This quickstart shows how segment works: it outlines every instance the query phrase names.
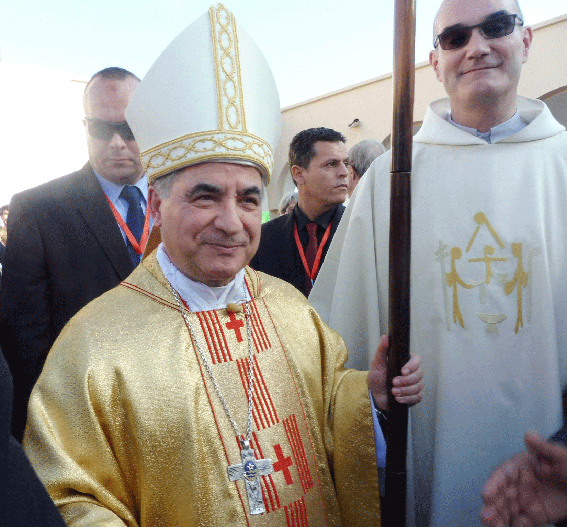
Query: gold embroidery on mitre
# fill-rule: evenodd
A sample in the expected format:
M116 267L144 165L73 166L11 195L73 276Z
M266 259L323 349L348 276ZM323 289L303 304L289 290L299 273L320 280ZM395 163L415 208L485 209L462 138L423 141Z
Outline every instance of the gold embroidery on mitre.
M216 8L211 7L209 11L210 19L218 104L218 126L220 130L246 131L245 110L244 111L241 77L236 24L234 17L222 4L218 4Z
M141 153L141 160L150 183L161 176L188 165L208 161L212 159L240 159L254 162L264 168L269 177L273 167L273 153L269 144L260 137L244 132L226 132L218 130L193 133L157 146Z

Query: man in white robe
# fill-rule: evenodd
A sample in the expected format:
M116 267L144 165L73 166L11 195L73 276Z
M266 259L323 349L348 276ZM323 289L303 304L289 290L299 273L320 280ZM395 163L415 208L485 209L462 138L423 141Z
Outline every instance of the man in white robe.
M542 102L518 97L517 88L522 64L527 60L532 34L514 0L444 1L435 21L435 48L429 58L439 80L443 82L449 97L431 104L413 144L411 283L411 350L420 350L428 380L422 405L411 410L411 439L414 495L408 501L418 526L468 526L480 524L481 487L495 466L521 449L524 431L530 427L547 436L561 425L561 393L567 382L566 274L567 178L567 134ZM349 366L364 370L381 333L388 331L388 249L390 204L389 187L391 155L381 156L367 172L347 209L309 299L325 321L345 339L349 350Z

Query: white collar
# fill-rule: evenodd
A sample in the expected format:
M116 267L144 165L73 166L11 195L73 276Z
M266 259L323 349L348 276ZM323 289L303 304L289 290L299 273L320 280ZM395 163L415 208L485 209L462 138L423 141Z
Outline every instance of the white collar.
M487 132L483 133L474 128L469 127L456 123L452 118L451 114L447 114L447 121L457 127L473 135L485 140L486 142L491 144L511 136L518 132L528 125L528 123L523 121L518 111L508 120L492 128Z
M198 282L192 280L186 276L172 263L166 253L162 242L157 249L157 260L166 278L171 284L188 306L189 310L194 312L201 311L207 311L224 308L230 303L241 304L251 299L248 289L245 282L245 270L241 269L230 283L225 286L217 287L210 287L205 284Z

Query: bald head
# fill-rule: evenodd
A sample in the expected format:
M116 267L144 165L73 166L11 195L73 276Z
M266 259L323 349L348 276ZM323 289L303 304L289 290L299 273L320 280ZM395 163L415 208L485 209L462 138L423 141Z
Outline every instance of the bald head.
M459 11L463 10L463 15L465 15L465 8L470 4L475 4L482 3L482 0L472 2L469 0L444 0L441 5L434 19L433 32L433 40L435 40L438 34L442 32L442 30L452 24L445 24L444 21L447 12ZM503 6L499 9L504 9L511 13L518 14L524 20L519 4L517 0L506 0L499 3Z
M453 30L449 39L455 38L456 45L443 48L440 44L430 52L430 61L438 80L442 82L450 100L452 119L456 122L483 132L511 118L517 110L517 90L523 64L527 61L533 33L529 26L524 26L517 0L444 0L435 19L435 37L447 30ZM486 36L484 28L485 23L491 21L497 28L500 21L509 31Z
M87 132L86 136L90 162L92 167L99 175L108 180L119 185L134 184L142 177L143 171L140 159L140 153L136 142L130 135L119 131L115 126L125 122L125 111L134 93L139 82L136 77L128 73L120 77L100 75L95 75L85 89L83 100L86 118L84 122Z
M108 67L94 74L86 85L83 95L83 103L85 111L85 115L89 115L87 110L92 104L92 99L100 95L101 86L115 86L117 91L120 85L118 81L124 81L128 87L132 86L136 87L140 80L137 76L125 69L117 67ZM107 83L103 81L117 81Z

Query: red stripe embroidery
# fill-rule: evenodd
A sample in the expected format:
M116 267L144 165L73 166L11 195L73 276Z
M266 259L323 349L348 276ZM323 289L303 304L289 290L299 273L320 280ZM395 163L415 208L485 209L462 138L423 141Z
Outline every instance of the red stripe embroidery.
M306 506L305 500L303 497L298 501L299 509L300 507L301 523L302 527L308 527L308 522Z
M208 318L208 311L204 311L199 313L202 318L203 322L203 330L206 334L206 338L209 340L217 358L217 362L223 362L223 359L217 343L215 337L213 330L211 329L211 325Z
M259 389L258 382L258 369L257 364L253 364L255 380L255 384L254 405L259 415L259 417L262 422L262 429L271 426L271 420L269 415L266 409L266 403L263 395Z
M270 513L273 508L273 502L271 494L269 494L269 490L266 486L261 484L261 489L263 502L266 510L266 513ZM269 496L269 500L267 499L266 494L267 492Z
M227 464L230 465L231 461L229 457L225 443L214 408L206 381L201 363L199 359L196 344L190 332L190 338L196 359L200 371L203 384L216 426L218 435L222 444ZM244 512L247 526L250 527L250 523L246 506L245 506L243 498L238 485L235 486L241 503L242 509ZM237 437L237 441L239 445L241 440ZM189 331L188 326L187 329Z
M251 323L251 335L254 346L255 347L257 352L261 352L261 346L258 340L257 333L254 326L253 318L251 315L250 319Z
M220 350L220 347L216 340L215 335L211 327L212 325L209 319L209 312L205 311L201 313L207 329L208 333L208 337L211 341L213 345L216 354L218 358L218 362L226 362L221 355L222 350Z
M307 490L313 487L313 484L309 468L307 459L304 448L299 429L296 417L293 414L292 427L293 431L295 435L299 450L299 453L302 459L305 468L306 480L305 479L306 490Z
M205 323L207 327L207 331L209 332L209 336L217 354L219 357L219 362L226 362L226 358L223 350L221 345L220 345L214 322L211 319L211 311L203 311L202 313Z
M165 306L175 309L176 311L180 311L180 310L177 304L166 300L134 284L124 281L118 285L123 286L142 294L155 301Z
M211 345L209 338L209 333L205 327L206 323L203 316L202 312L196 312L197 316L199 320L204 337L211 357L213 364L220 362L220 357L215 347Z
M290 426L287 420L284 423L284 427L289 440L299 477L301 483L303 488L304 492L306 491L305 487L304 482L306 478L305 472L305 468L303 464L300 456L298 452L298 447L294 437L290 432Z
M261 318L258 311L256 303L252 300L251 302L252 308L251 316L252 328L253 333L256 338L257 342L257 348L258 352L260 352L269 349L271 345L265 329L262 324Z
M267 305L265 300L261 299L264 308L271 322L271 327L283 351L284 356L288 365L289 370L291 373L292 368L284 346L274 324L273 318ZM317 487L321 505L324 511L326 508L322 493L321 482L318 471L316 469L314 474L317 479ZM307 419L306 412L300 397L299 388L295 379L292 374L292 379L299 399L304 423L307 423ZM307 427L306 433L306 437L308 440L310 445L313 458L314 466L317 467L317 460L314 453L314 447L313 440Z
M295 415L291 415L288 419L284 420L284 427L289 441L292 448L292 452L299 476L304 492L306 492L313 487L313 484L303 444L300 434Z
M259 329L256 310L253 308L251 312L251 328L257 342L257 348L258 352L264 351L267 347L265 342L264 337Z
M255 370L256 386L257 390L256 393L258 398L261 398L266 409L266 419L270 424L271 426L280 422L276 409L259 366L257 356L255 356L254 359Z
M222 342L227 353L229 362L230 361L232 361L230 350L228 346L222 326L218 317L217 311L212 311L214 314L215 319L216 327L218 327L222 338Z
M272 399L269 392L263 376L258 364L256 356L254 357L253 364L256 390L253 400L253 406L254 410L253 415L257 430L262 430L280 422ZM242 384L245 394L248 394L248 366L247 359L240 359L236 361Z
M277 510L281 508L281 505L279 497L272 475L267 476L263 476L262 479L263 487L264 485L268 494L269 494L271 507L272 510ZM258 459L263 459L264 455L260 446L256 432L252 434L251 442L252 448L256 451L258 455ZM270 512L267 506L266 507L267 512ZM275 501L272 498L272 493L273 493Z
M201 328L207 344L213 364L224 362L232 361L232 357L229 349L223 329L217 314L215 311L205 311L201 312L195 312L201 325Z
M259 323L259 329L263 336L265 340L266 344L266 349L267 349L272 346L271 345L269 338L264 326L261 318L259 314L258 308L256 302L252 300L254 311L258 319Z
M305 500L303 497L298 500L284 507L286 517L287 527L308 527L308 521Z
M236 361L241 380L246 398L248 394L248 367L246 359L241 359ZM258 420L259 411L258 411L256 403L256 398L254 397L253 402L255 409L253 412L253 416L257 430L265 428L265 426L261 426Z
M225 346L224 347L218 331L221 327L219 323L217 326L216 320L214 316L216 313L213 311L208 311L204 313L211 325L214 331L214 337L220 351L222 355L223 362L227 362L228 359Z

